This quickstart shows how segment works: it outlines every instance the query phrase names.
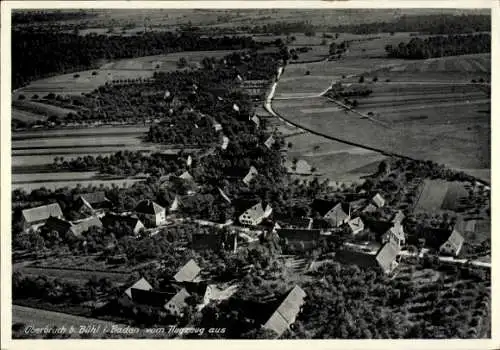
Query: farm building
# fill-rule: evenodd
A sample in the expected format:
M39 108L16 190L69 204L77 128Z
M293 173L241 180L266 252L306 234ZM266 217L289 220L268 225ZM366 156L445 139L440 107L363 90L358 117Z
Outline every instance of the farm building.
M275 140L273 136L272 135L268 137L264 143L265 146L269 149L271 149L275 142Z
M249 185L252 180L258 175L258 173L257 169L253 166L251 166L248 172L243 179L243 182L247 185Z
M108 213L101 220L104 227L111 230L114 230L116 235L121 228L125 227L137 236L142 229L146 228L139 218L133 216L112 214Z
M406 241L404 232L403 227L400 223L394 223L381 237L381 242L384 243L391 241L393 242L400 247L404 246Z
M137 289L149 291L153 289L153 288L149 282L144 278L141 278L125 290L122 296L119 300L119 303L125 306L129 306L134 302L132 294L132 289Z
M266 218L270 216L272 212L272 208L268 204L264 206L262 201L254 201L250 206L246 208L243 212L238 218L240 223L244 225L255 226L259 224Z
M191 295L183 288L174 295L164 306L167 311L172 315L177 316L182 316L183 314L183 309L187 306L186 299Z
M280 227L284 228L303 229L311 229L313 224L313 219L309 217L294 217L290 218L286 218L278 219L276 220L280 223Z
M385 274L391 273L398 266L397 257L399 253L399 247L391 242L387 242L374 254L371 252L367 252L344 248L338 251L335 256L335 259L341 263L345 264L356 265L362 268L375 269Z
M371 199L371 203L375 205L378 208L380 208L384 206L385 204L385 199L378 193L376 193Z
M339 227L344 224L348 222L350 218L350 208L348 204L340 203L341 202L336 203L328 200L319 199L315 199L312 204L312 211L316 212L326 220L329 221L332 227Z
M453 229L453 230L446 241L441 245L439 249L441 253L445 255L458 256L463 245L464 241L462 234L455 229Z
M53 203L51 204L37 207L23 210L22 213L22 220L23 228L26 229L32 226L44 223L48 219L51 217L59 218L63 218L63 214L61 209L58 203Z
M300 313L306 294L303 289L296 285L291 291L286 294L286 296L282 302L263 326L265 328L274 331L277 335L279 337L294 323L298 314Z
M79 237L83 233L87 231L92 227L102 228L103 226L102 222L101 221L98 217L92 217L80 221L75 223L71 226L70 231L75 237Z
M139 202L135 209L135 211L142 222L148 227L156 227L162 225L166 223L166 212L165 208L164 208L153 201L149 200L144 200Z
M292 251L307 251L312 250L318 247L320 240L321 234L321 230L317 229L309 229L287 228L277 229L278 236L283 240L287 250Z
M206 287L206 291L203 295L203 299L202 303L198 306L198 310L200 310L207 305L212 302L220 302L228 299L237 292L239 286L232 284L234 285L221 285L219 286L215 284L211 284Z
M348 224L349 229L353 235L355 235L363 231L364 229L364 223L360 217L356 217L356 218L349 220L347 224Z
M69 232L72 225L69 221L55 217L49 217L44 224L41 229L44 232L48 233L57 232L61 238L66 238Z
M97 191L99 192L94 192L75 195L75 205L76 211L81 213L88 212L93 212L98 209L108 209L112 206L110 200L106 197L105 192L101 191Z
M201 269L196 262L192 259L191 259L182 267L181 268L173 277L176 282L192 282L196 280L199 275L201 271Z
M179 196L177 194L174 199L170 205L169 210L169 212L174 212L178 210L181 204L181 200Z

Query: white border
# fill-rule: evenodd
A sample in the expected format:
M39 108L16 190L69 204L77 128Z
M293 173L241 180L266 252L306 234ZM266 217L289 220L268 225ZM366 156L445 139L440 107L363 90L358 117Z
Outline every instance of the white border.
M276 341L230 340L226 341L214 340L44 340L11 340L11 203L11 173L11 146L10 107L11 103L10 40L10 11L14 8L171 8L181 9L202 8L240 8L244 9L265 8L302 8L306 9L363 8L492 8L492 129L492 154L498 142L495 117L499 111L499 104L494 96L500 96L498 92L498 75L495 69L495 62L499 54L500 3L496 1L481 0L465 1L433 1L429 0L421 1L403 0L365 1L260 1L95 1L2 1L1 6L1 125L1 170L0 175L1 217L1 253L1 349L88 349L118 346L122 348L135 350L146 349L150 350L152 346L159 345L177 349L218 348L222 347L241 349L270 348L276 350L301 349L310 346L320 349L344 348L353 349L447 349L500 349L500 341L499 304L496 298L499 294L498 272L495 267L498 256L497 249L500 244L500 238L495 237L497 221L492 214L492 244L493 248L492 263L492 339L484 340L318 340L280 340ZM492 156L492 169L491 181L496 184L494 176L497 172L497 163ZM491 207L496 209L499 197L493 189Z

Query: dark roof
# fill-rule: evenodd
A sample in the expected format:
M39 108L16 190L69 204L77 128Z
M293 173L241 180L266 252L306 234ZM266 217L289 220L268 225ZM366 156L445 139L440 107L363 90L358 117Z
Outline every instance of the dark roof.
M96 204L105 202L109 201L106 197L104 191L99 191L97 192L86 193L82 194L76 195L77 198L81 198L83 199L90 204Z
M250 208L261 202L261 200L257 198L237 198L239 199L232 200L232 204L235 210L235 214L238 215L242 214L244 212Z
M345 264L356 265L363 268L377 268L378 266L377 262L374 255L359 251L344 248L339 250L335 254L335 259L341 263Z
M71 222L55 217L49 217L45 223L43 227L44 230L51 231L56 231L60 233L66 233L72 226Z
M312 224L312 218L306 217L294 217L292 218L289 217L285 218L278 218L277 220L281 227L286 228L307 228L311 226Z
M365 224L370 230L376 234L382 235L383 234L388 231L391 227L393 227L394 223L385 220L369 219L369 218L365 220Z
M318 199L314 199L311 205L312 209L317 212L322 216L323 216L336 205L336 202L331 200Z
M23 210L22 213L24 220L28 223L32 223L37 222L48 219L50 217L62 217L63 215L62 211L58 203L53 203L51 204L37 207Z
M101 220L104 227L112 227L117 223L125 224L126 225L132 228L136 228L135 227L140 220L136 217L127 215L120 215L107 213Z
M158 307L162 307L175 295L167 292L160 292L156 291L131 288L132 299L135 303L148 305Z
M321 230L317 229L278 229L277 232L280 238L285 238L291 240L307 240L305 241L314 240L319 240L320 236Z
M135 211L139 213L156 215L157 214L166 210L162 207L153 201L151 200L141 200L137 206L136 205Z

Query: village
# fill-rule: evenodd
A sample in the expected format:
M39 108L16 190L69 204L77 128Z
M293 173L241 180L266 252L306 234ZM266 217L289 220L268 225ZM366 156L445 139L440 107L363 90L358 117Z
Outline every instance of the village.
M490 184L460 167L438 162L434 154L387 148L384 140L397 135L398 120L383 123L385 115L362 109L373 90L393 89L391 80L370 76L372 60L354 69L346 58L359 45L381 44L378 37L349 39L324 32L314 49L305 44L316 35L299 33L304 45L294 45L295 35L261 41L236 35L232 37L206 36L189 25L183 33L155 33L144 30L144 37L134 35L132 46L141 48L147 38L149 54L157 54L156 40L163 40L164 57L126 63L108 62L126 67L152 64L153 69L137 69L151 76L107 80L109 72L97 68L90 76L103 78L102 84L76 95L52 92L43 97L31 95L28 87L15 92L19 106L30 103L75 111L63 117L52 116L34 124L15 122L18 158L29 157L27 164L19 160L19 187L12 190L13 336L27 339L22 329L31 324L26 315L38 313L59 321L76 317L117 327L134 327L146 338L273 339L330 338L407 338L486 337L490 331L491 250L490 241ZM144 331L153 327L220 330L201 334L174 332L152 334ZM323 117L325 125L340 123L330 135L310 125ZM321 47L326 54L312 61L299 61ZM123 334L87 334L80 337L127 337ZM366 121L374 131L374 137L364 130ZM470 96L480 95L472 82ZM97 144L92 153L84 141ZM35 79L35 73L17 78ZM411 116L411 122L426 118Z

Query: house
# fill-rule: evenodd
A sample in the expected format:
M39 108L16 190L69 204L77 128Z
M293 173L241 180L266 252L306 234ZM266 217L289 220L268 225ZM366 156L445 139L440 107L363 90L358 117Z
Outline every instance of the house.
M260 126L260 120L258 116L254 114L251 118L250 120L254 123L257 128L261 127Z
M222 130L222 125L218 122L214 121L213 126L214 130L217 132Z
M165 309L172 315L177 316L179 317L183 315L183 312L184 308L188 305L185 300L191 295L186 291L187 290L183 288L175 294L164 306Z
M243 179L243 182L247 185L249 185L252 180L258 175L258 173L257 169L253 166L251 166L248 172Z
M229 138L227 136L223 135L222 138L221 148L224 150L226 150L229 144Z
M275 140L273 136L271 136L273 135L269 136L267 140L264 143L265 146L269 149L271 149L275 142Z
M201 310L205 306L212 302L220 302L228 299L235 294L238 290L238 285L232 284L234 285L219 286L215 284L207 285L205 292L203 295L203 299L202 303L198 306L198 310Z
M405 218L405 217L404 213L400 210L398 210L393 216L391 220L391 222L395 224L396 223L400 223L400 225Z
M361 211L364 213L368 213L375 212L378 208L378 207L371 203L369 203L369 204L365 206L365 208Z
M119 302L121 305L128 306L132 305L134 301L133 298L132 293L132 289L136 289L149 291L153 289L153 288L149 282L144 278L140 278L140 279L126 289L123 294L122 297L119 298Z
M303 289L296 285L286 296L282 302L263 326L266 329L274 331L277 335L279 337L294 323L298 314L300 313L306 294Z
M453 230L446 241L439 247L439 251L443 254L445 255L458 256L462 247L464 242L464 238L460 232L456 229L453 229Z
M239 222L244 225L255 226L259 224L266 218L270 216L272 212L272 208L268 204L264 207L262 202L260 201L247 208L239 217Z
M371 199L371 203L377 207L378 208L380 208L384 206L385 204L385 199L378 193L376 193Z
M387 242L375 253L371 252L367 252L344 248L336 252L335 259L343 264L356 265L361 268L370 269L375 269L385 274L391 273L398 266L397 257L399 253L399 247L392 242Z
M395 243L397 246L401 247L406 244L405 243L405 234L403 228L403 227L400 223L396 222L381 236L381 242L384 243L391 241Z
M287 250L292 251L306 251L315 249L319 245L321 234L321 230L317 229L308 229L287 228L283 229L277 229L277 233L280 238L284 240Z
M143 200L138 203L135 209L135 211L142 222L148 227L156 227L162 225L166 223L166 209L151 200Z
M364 223L360 217L356 217L356 218L349 220L347 224L352 234L355 235L363 231L364 229Z
M166 305L168 301L173 297L173 293L169 292L163 292L152 290L154 289L148 290L133 288L131 288L132 302L132 306L139 309L143 311L150 311L154 309L161 310L166 314Z
M349 210L345 210L346 208L341 204L343 203L338 203L323 216L324 219L328 220L332 223L333 227L339 227L344 224L348 222L350 218L350 215Z
M178 210L181 204L181 201L179 196L177 194L174 199L170 205L169 210L169 212L174 212Z
M120 215L108 213L101 220L103 225L106 229L115 230L119 228L127 227L132 232L136 235L138 235L140 231L144 229L145 227L138 217L126 215Z
M304 229L311 229L313 224L313 219L309 217L296 217L292 218L287 218L279 219L277 220L281 225L279 226L285 228Z
M110 200L106 197L105 192L101 191L97 191L99 192L94 192L75 195L75 207L77 212L85 212L89 211L92 212L98 209L108 209L111 205Z
M191 174L187 171L185 171L178 177L181 179L188 181L193 181L194 179Z
M186 160L186 164L189 168L192 164L192 159L191 155L188 155L187 159Z
M52 217L59 218L63 218L63 214L61 209L58 203L53 203L51 204L37 207L23 210L22 213L22 220L23 228L26 229L32 226L44 223L48 218Z
M90 217L92 218L85 219L73 224L70 228L69 231L74 237L80 237L84 232L88 231L91 227L95 227L102 228L103 226L102 222L101 221L98 217Z
M49 217L41 229L44 232L49 233L53 232L57 232L61 238L66 238L66 237L69 232L71 227L72 227L72 223L63 219L62 219L55 217Z
M201 271L201 269L193 259L190 259L174 276L174 280L177 282L192 282L196 280L199 275Z

